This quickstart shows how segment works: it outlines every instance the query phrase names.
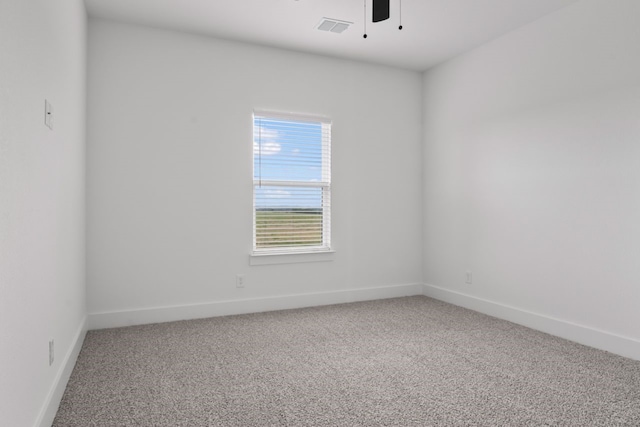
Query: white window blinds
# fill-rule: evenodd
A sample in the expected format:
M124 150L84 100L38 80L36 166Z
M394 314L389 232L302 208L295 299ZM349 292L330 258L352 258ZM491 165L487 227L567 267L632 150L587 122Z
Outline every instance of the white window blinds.
M329 120L288 114L255 112L253 124L253 177L254 191L253 195L254 217L253 247L254 253L285 253L323 251L330 250L331 228L330 220L331 178L331 124Z

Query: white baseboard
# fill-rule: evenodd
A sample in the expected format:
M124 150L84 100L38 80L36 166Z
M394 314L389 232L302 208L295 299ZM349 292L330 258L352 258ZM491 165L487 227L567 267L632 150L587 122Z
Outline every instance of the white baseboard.
M575 342L637 360L640 360L640 341L556 318L525 310L458 292L431 285L425 284L423 294L426 296L479 312L515 323Z
M201 318L279 310L381 299L417 295L423 295L423 284L406 284L380 287L343 290L250 299L218 301L198 304L160 307L93 313L89 314L89 329L100 329Z
M87 317L85 316L80 324L73 341L70 347L61 363L53 384L49 392L34 426L36 427L51 427L70 377L83 343L87 330Z
M249 299L218 301L198 304L158 307L95 313L88 314L88 329L99 329L212 317L307 307L417 295L423 295L509 321L589 346L634 359L640 361L640 341L590 327L477 297L427 284L407 284L370 288L365 288Z

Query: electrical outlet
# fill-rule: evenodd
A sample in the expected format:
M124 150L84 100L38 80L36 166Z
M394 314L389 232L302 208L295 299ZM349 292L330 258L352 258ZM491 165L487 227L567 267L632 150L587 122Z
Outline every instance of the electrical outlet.
M236 277L236 287L239 288L244 288L245 280L245 276L242 274L237 274Z
M466 284L472 284L472 272L467 271L466 274Z
M53 339L49 341L49 366L51 366L54 362L55 358L54 351L54 341Z
M49 101L45 99L45 117L44 121L46 126L50 128L52 131L53 127L53 108Z

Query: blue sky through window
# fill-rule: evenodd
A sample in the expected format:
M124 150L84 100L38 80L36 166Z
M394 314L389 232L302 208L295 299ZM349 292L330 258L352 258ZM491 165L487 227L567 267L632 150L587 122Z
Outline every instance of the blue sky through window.
M314 188L306 187L280 186L274 185L273 181L281 181L316 182L322 180L323 152L322 140L323 134L322 124L315 122L284 120L254 116L254 182L264 181L261 188L256 187L255 194L256 207L263 208L301 208L305 207L322 208L322 189L318 187Z

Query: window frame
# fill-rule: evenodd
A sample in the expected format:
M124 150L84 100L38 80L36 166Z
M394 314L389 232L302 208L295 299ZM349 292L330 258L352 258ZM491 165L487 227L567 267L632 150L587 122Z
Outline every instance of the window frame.
M282 255L283 263L294 262L305 262L309 257L286 257L292 255L326 254L334 252L331 241L331 164L332 122L329 118L323 116L295 113L287 113L268 110L254 110L252 116L252 133L253 147L256 142L256 117L274 121L311 123L321 125L321 159L322 181L288 180L272 180L261 178L256 178L256 160L255 147L252 151L252 223L252 247L251 256L259 258L272 255ZM256 189L262 186L270 186L312 188L321 188L322 230L322 243L318 245L299 245L271 247L257 247L257 224ZM268 262L255 261L255 265L272 263ZM325 260L324 257L317 260Z

